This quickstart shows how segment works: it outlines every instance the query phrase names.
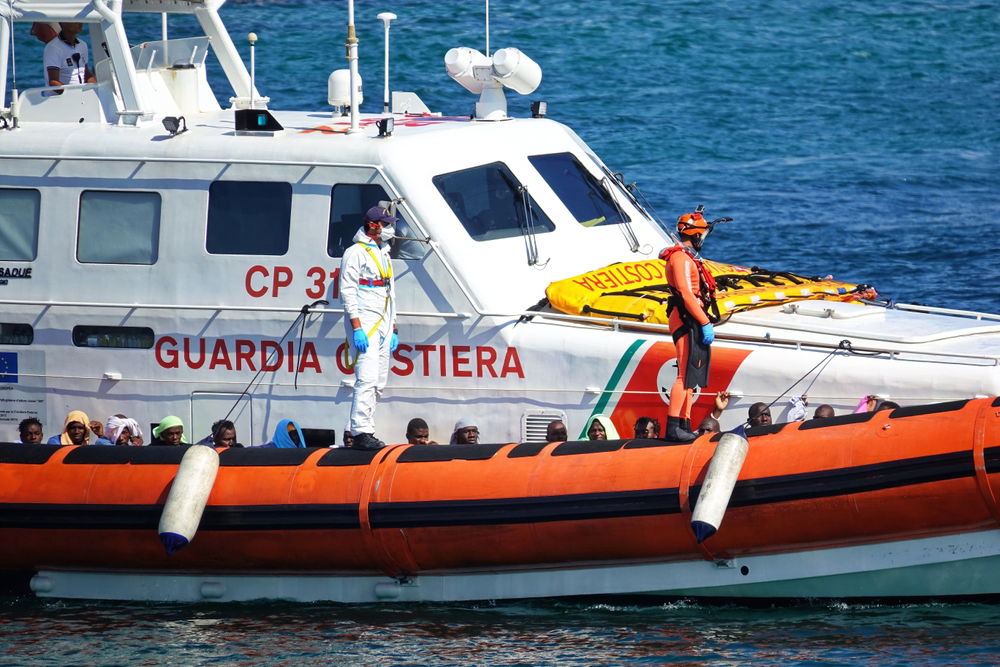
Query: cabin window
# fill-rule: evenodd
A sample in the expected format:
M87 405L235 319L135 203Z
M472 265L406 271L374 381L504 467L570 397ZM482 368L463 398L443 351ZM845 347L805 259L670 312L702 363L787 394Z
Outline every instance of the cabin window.
M83 263L97 263L151 265L157 261L160 225L161 197L154 192L85 191L81 195L80 203L77 260Z
M0 192L0 260L9 261L33 261L37 255L37 247L40 201L40 194L38 190L30 189L12 189L2 188Z
M152 329L147 327L109 326L81 326L73 327L72 336L74 345L78 347L119 348L125 348L148 349L153 347L155 335Z
M380 184L338 184L332 187L327 249L329 257L341 257L345 249L351 244L363 221L365 212L374 205L392 199ZM396 239L392 243L390 255L393 259L421 259L427 251L426 244L421 242ZM396 215L399 219L395 227L396 236L411 237L415 236L402 211L398 209Z
M30 324L16 323L0 323L0 344L7 345L31 345L33 341L33 328Z
M529 160L579 223L585 227L626 222L630 219L620 208L606 187L602 186L602 181L596 178L569 152L543 155L529 156Z
M284 255L288 250L291 213L292 188L289 183L233 181L215 181L210 185L206 245L207 252L214 254L270 255Z
M518 236L527 232L540 233L554 231L554 225L504 163L497 162L468 169L435 176L433 182L471 237L478 241L483 241Z

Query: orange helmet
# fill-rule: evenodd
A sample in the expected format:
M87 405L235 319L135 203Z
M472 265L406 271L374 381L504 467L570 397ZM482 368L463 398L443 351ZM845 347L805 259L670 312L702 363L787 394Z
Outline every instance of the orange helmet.
M677 221L677 230L679 234L687 236L693 236L707 233L709 225L700 212L687 213L680 216Z

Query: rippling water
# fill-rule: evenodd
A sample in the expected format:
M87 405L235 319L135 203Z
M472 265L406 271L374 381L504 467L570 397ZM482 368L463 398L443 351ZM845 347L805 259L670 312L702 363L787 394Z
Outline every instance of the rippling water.
M492 47L517 46L539 62L545 72L542 87L527 99L509 95L512 114L525 115L531 99L547 99L551 116L570 125L614 168L639 185L665 220L704 202L710 215L736 218L711 238L705 252L711 258L867 282L898 301L999 312L1000 122L1000 7L994 2L767 0L680 2L673 0L492 0ZM856 605L832 604L777 607L712 606L684 603L646 606L558 602L511 604L381 606L295 605L140 605L51 602L0 596L1 664L525 664L582 665L685 661L703 664L774 663L995 663L1000 639L1000 606L981 604ZM451 45L483 46L480 3L408 1L358 2L357 17L368 112L381 110L382 29L374 14L391 9L400 16L392 26L393 89L417 91L434 111L467 113L475 100L446 77L441 58ZM344 3L325 0L229 3L222 12L245 55L245 32L258 32L257 85L275 108L325 109L326 75L343 65ZM32 41L19 33L19 77L32 82ZM132 32L131 42L159 38L159 18L150 16L145 32ZM183 36L184 21L171 24L175 36Z
M370 606L265 604L215 605L157 605L44 602L20 599L0 605L4 634L0 664L110 665L213 664L464 664L581 665L692 662L698 664L784 663L909 665L914 664L995 664L1000 637L1000 606L982 604L859 605L836 603L782 607L706 606L683 602L654 605L540 602L514 604Z

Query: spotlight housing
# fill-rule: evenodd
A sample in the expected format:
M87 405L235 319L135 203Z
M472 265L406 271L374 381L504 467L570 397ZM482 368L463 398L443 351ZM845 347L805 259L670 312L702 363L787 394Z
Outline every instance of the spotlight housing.
M171 136L175 136L188 130L186 124L186 120L184 116L174 117L176 116L167 116L162 119L162 123L164 128Z
M394 128L394 117L386 117L379 119L376 123L380 137L386 138L392 135Z

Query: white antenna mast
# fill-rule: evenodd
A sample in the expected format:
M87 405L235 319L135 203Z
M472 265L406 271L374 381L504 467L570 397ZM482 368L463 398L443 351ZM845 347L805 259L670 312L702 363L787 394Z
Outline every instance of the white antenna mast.
M163 44L164 54L164 64L169 67L172 64L169 57L168 30L168 14L164 11L161 15L161 39Z
M357 46L358 42L354 22L354 0L349 0L348 7L348 31L346 44L347 50L347 58L349 62L349 77L350 89L349 93L350 109L350 126L349 133L355 133L359 131L359 114L357 98L358 76Z
M255 108L254 94L255 88L255 44L259 37L254 32L250 32L247 37L250 45L250 110Z
M384 92L383 113L389 113L390 96L389 73L389 40L390 22L398 17L396 14L389 12L378 13L376 18L382 21L384 25Z
M490 5L489 0L485 0L486 17L485 20L486 42L485 47L485 54L488 58L490 55Z

